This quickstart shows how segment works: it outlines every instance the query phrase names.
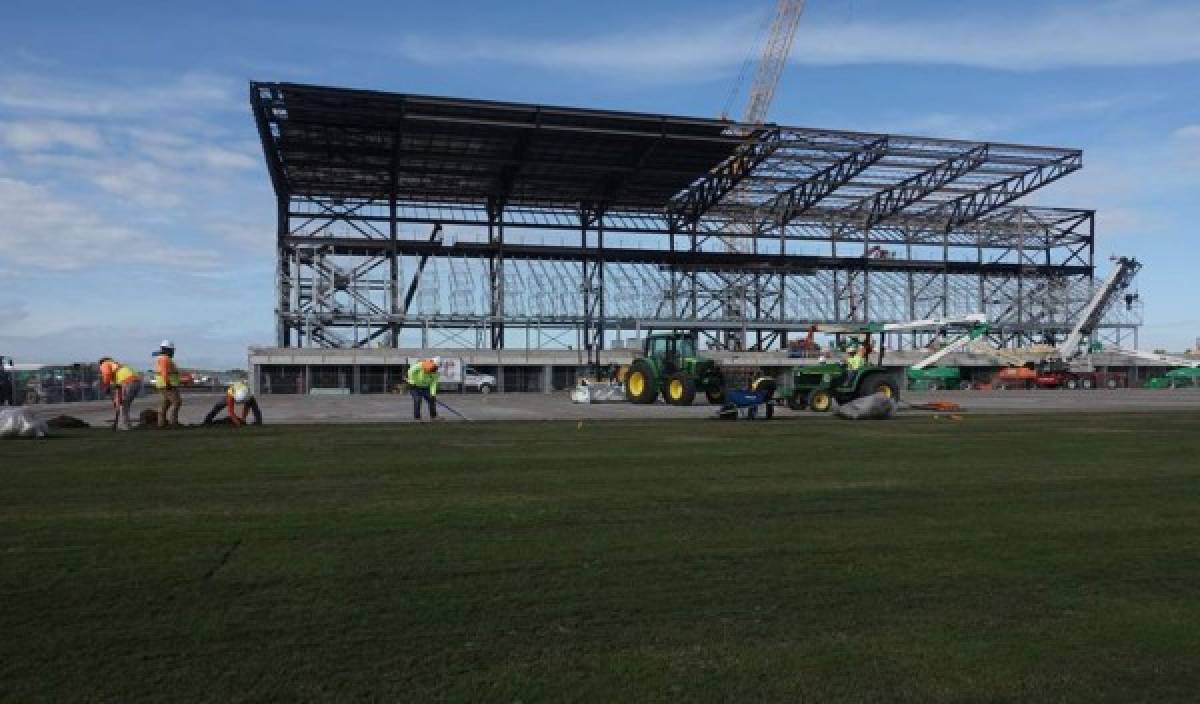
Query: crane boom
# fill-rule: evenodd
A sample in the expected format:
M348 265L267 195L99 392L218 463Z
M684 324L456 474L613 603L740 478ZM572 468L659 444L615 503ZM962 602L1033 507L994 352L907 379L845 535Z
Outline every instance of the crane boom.
M805 6L805 0L778 0L776 13L771 23L767 39L762 56L756 68L755 77L750 89L749 98L741 121L750 124L760 124L765 122L770 105L791 51L798 25Z
M1067 362L1079 355L1079 346L1084 336L1091 333L1104 316L1116 294L1128 288L1141 265L1136 259L1128 257L1119 257L1114 259L1115 265L1103 284L1096 291L1083 310L1077 323L1056 350L1058 361Z

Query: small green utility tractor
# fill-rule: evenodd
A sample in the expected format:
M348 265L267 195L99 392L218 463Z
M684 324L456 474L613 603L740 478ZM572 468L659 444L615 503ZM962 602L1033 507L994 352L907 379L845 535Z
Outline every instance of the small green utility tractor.
M644 344L642 356L634 360L625 378L626 398L633 403L652 404L661 392L666 402L672 405L691 406L698 390L703 391L709 403L718 404L724 402L724 379L715 361L697 356L696 336L686 333L661 333L648 336Z
M788 407L793 410L808 409L815 412L828 412L833 408L834 402L843 403L880 392L890 398L899 399L900 385L894 372L883 367L864 363L859 373L852 378L845 365L838 363L823 363L815 365L796 367L793 371L793 385L783 390L783 397L787 398Z
M816 331L850 336L852 345L861 346L861 367L857 373L851 373L845 364L825 363L794 367L792 385L779 391L775 396L786 399L792 410L808 409L817 412L829 412L834 405L879 393L897 400L905 378L897 371L884 367L884 355L888 333L899 333L923 330L932 331L944 336L952 329L958 331L959 335L937 351L914 365L912 371L929 373L929 378L937 378L935 371L927 368L985 334L988 329L985 317L980 313L957 318L917 320L897 323L849 323L815 324L810 329L810 336ZM876 360L871 360L871 336L878 336L878 354ZM952 373L960 384L962 375L956 367Z

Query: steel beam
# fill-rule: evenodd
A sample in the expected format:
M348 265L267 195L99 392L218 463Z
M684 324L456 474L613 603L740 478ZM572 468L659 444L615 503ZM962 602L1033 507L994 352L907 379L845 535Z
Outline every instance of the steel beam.
M769 129L753 136L729 158L682 193L671 199L666 210L678 218L677 226L692 225L731 192L780 146L780 129Z
M765 213L764 225L773 224L783 227L815 206L828 196L886 156L888 137L883 137L864 146L862 150L851 154L818 171L808 178L778 195L758 208L760 213Z
M928 169L864 199L856 209L864 215L863 228L868 229L894 215L951 182L979 167L986 161L989 147L985 144L975 147L953 158L943 161Z

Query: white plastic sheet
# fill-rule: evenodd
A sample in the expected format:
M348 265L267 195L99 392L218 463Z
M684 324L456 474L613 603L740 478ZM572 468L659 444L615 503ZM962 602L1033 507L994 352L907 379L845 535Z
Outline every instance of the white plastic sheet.
M24 408L0 409L0 439L15 438L40 438L48 435L48 429L45 422L36 418L32 412Z

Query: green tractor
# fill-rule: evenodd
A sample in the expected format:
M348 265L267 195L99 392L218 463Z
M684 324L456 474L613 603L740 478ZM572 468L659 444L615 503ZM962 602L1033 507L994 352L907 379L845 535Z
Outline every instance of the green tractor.
M786 398L791 410L809 409L816 412L829 412L835 405L879 393L898 400L904 381L903 376L883 366L886 334L923 330L936 331L943 336L953 328L959 335L937 351L919 362L909 373L910 378L917 377L923 385L943 384L962 386L961 371L954 367L946 367L939 371L928 367L988 332L986 318L980 313L952 319L932 319L893 323L842 323L814 325L810 328L810 336L817 331L851 336L853 347L861 346L860 369L854 374L842 363L824 363L794 368L792 387L780 391L777 397ZM870 359L871 341L873 335L878 335L878 355L874 362Z
M880 392L890 398L899 399L901 387L894 372L878 365L864 364L858 373L852 377L845 365L838 363L821 363L816 365L798 367L793 370L793 383L791 387L782 390L780 396L787 399L788 407L793 410L808 409L815 412L829 412L836 402L843 403Z
M672 405L688 406L692 404L697 391L703 391L709 403L719 404L724 402L724 380L715 360L698 357L696 336L686 333L662 333L649 335L645 341L642 356L634 360L625 378L626 398L633 403L653 404L661 392L666 402Z

